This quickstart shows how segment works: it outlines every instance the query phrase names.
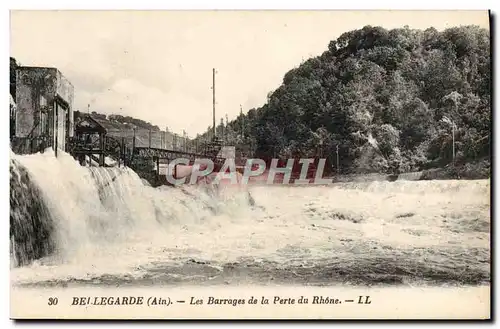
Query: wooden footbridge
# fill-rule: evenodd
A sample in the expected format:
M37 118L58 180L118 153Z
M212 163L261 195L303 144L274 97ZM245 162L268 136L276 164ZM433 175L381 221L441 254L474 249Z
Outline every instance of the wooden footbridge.
M163 185L168 184L166 177L167 173L167 166L174 160L182 158L190 162L182 164L193 165L197 159L211 159L214 163L214 168L221 168L225 159L219 156L217 148L212 148L201 153L194 153L160 148L148 147L128 147L124 142L109 136L107 136L102 142L96 142L91 145L72 144L71 154L83 164L87 161L91 161L100 166L109 166L105 160L105 158L113 160L113 166L123 166L128 167L135 171L140 177L146 180L153 186ZM175 174L176 169L174 165L173 172L170 174Z
M147 146L136 146L136 142L135 133L132 140L127 139L119 134L115 135L111 134L98 122L89 115L87 115L75 125L75 137L68 141L69 153L83 165L90 163L100 166L119 166L123 165L132 169L141 177L156 185L165 180L165 176L167 172L165 167L173 161L180 158L189 160L189 163L182 163L184 164L193 165L196 159L209 159L213 161L215 169L220 169L225 159L221 157L220 152L222 148L222 144L218 139L204 145L201 152L192 152L162 148ZM166 170L160 171L160 166Z
M85 155L95 157L96 155L101 158L108 157L116 161L127 165L139 161L158 161L162 163L169 163L176 159L187 159L190 165L194 164L196 159L210 159L216 164L223 163L224 159L218 155L220 148L212 148L201 153L193 153L189 152L162 148L146 147L138 147L132 146L132 148L128 147L124 141L120 141L116 138L107 135L102 141L95 141L89 144L72 142L71 145L72 147L70 153L76 157ZM97 164L101 166L106 166L104 160L96 160Z

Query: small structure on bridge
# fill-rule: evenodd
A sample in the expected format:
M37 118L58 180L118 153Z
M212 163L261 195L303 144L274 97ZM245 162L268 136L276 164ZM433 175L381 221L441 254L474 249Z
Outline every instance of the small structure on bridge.
M86 114L80 121L76 123L75 132L75 137L73 140L71 153L76 158L77 158L81 165L85 165L85 160L87 156L92 160L96 161L101 166L105 166L105 141L107 130L100 124L92 118L90 114Z

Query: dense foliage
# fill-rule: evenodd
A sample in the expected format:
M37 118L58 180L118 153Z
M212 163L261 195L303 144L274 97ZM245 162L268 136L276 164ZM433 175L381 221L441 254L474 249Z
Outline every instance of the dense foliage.
M431 28L424 31L405 28L389 30L379 27L366 26L361 29L345 33L328 45L328 50L318 57L310 59L285 74L282 85L268 96L268 102L260 108L251 110L225 125L221 122L217 130L228 144L232 144L254 156L266 157L323 156L327 158L331 169L336 167L336 149L338 145L341 172L399 172L446 166L453 161L452 123L455 123L455 162L462 163L488 159L490 147L490 32L475 26L454 27L441 32ZM203 135L211 135L211 130Z

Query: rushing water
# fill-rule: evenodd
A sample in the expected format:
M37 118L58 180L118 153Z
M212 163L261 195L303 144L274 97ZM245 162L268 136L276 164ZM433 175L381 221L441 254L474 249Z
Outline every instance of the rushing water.
M84 285L231 284L235 283L325 285L338 283L361 284L480 284L490 282L490 180L468 181L443 181L344 183L331 186L259 186L214 188L209 186L149 187L129 168L114 168L80 167L72 157L63 153L56 158L52 152L21 157L11 153L11 280L14 285Z

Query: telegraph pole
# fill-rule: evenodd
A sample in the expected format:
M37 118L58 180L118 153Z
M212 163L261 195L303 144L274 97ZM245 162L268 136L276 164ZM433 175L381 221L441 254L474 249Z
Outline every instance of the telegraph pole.
M453 120L446 116L445 115L442 119L442 121L451 126L452 130L452 164L454 167L455 163L455 124ZM451 115L450 117L452 117Z
M213 83L212 87L213 95L213 138L215 141L216 131L215 114L215 68L213 68Z
M136 128L133 128L133 140L132 149L132 153L133 155L135 151L136 141Z
M241 130L242 139L244 139L245 131L245 126L244 117L242 111L242 107L240 103L240 114L242 119Z
M452 130L452 152L453 162L453 166L455 166L455 124L453 120L451 120Z
M164 135L165 139L164 137L165 141L165 149L168 149L169 147L167 143L168 128L169 127L165 126L165 137Z
M187 135L184 129L183 131L183 140L184 144L183 142L184 146L183 144L184 148L183 146L184 149L184 152L187 152Z
M340 171L339 158L339 146L337 143L336 148L336 152L337 171L338 175L340 175Z

